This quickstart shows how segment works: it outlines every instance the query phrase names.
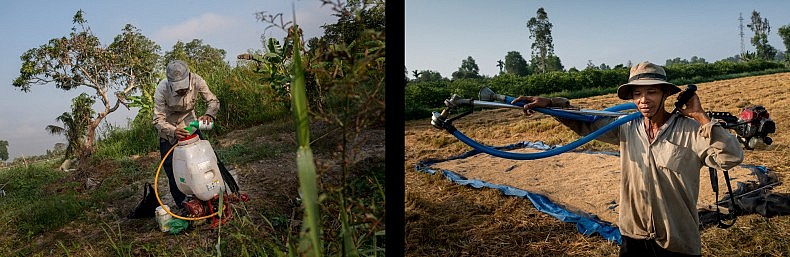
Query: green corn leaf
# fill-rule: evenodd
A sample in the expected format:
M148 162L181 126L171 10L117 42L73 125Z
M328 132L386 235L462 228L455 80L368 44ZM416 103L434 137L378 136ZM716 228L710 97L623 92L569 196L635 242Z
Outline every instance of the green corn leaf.
M312 246L312 256L321 256L322 252L321 248L322 244L320 240L320 230L318 206L318 196L316 180L317 179L312 151L309 144L309 122L307 108L305 78L305 74L300 52L300 39L298 34L294 32L293 37L294 42L293 65L294 78L291 86L292 102L292 108L295 120L296 127L297 141L299 145L297 152L297 166L300 185L300 190L302 194L305 211L305 220L302 231L307 231L309 240ZM298 26L294 25L292 29L298 32Z
M302 202L305 208L305 220L303 224L303 231L307 231L312 247L313 256L321 256L322 250L321 251L320 231L318 203L318 196L316 180L316 174L312 151L309 146L304 147L300 146L297 152L297 167L299 176L300 186L303 198Z
M292 105L296 126L297 142L300 147L309 146L309 123L307 107L305 77L305 73L301 58L299 37L295 35L294 42L293 70L294 74L293 84L291 85ZM293 30L298 30L298 28L295 24Z

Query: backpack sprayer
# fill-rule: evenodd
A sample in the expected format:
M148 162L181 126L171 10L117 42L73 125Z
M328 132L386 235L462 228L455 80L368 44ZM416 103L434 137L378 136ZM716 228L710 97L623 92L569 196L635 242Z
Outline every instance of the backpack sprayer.
M184 208L190 217L184 217L174 214L167 208L162 208L165 212L176 218L189 221L197 221L210 218L212 219L211 229L217 227L220 222L224 223L232 217L231 204L249 200L248 195L238 193L238 186L234 177L218 159L208 140L201 139L196 132L213 129L213 122L206 124L196 120L191 122L184 129L188 131L190 135L179 140L165 155L159 165L154 180L154 189L157 200L161 206L165 206L159 197L157 184L159 173L167 157L173 153L173 172L178 189L185 194L194 196L194 198L184 203ZM220 199L225 207L220 211ZM226 189L230 189L231 193L227 193ZM221 220L215 217L220 216Z

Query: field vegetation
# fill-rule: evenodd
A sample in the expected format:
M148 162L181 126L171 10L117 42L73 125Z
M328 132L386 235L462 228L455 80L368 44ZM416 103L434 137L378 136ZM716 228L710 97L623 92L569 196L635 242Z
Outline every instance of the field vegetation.
M573 224L564 223L546 214L537 211L527 199L508 197L494 189L476 189L453 184L440 175L430 175L413 170L417 162L431 158L446 158L472 149L444 131L432 127L428 118L406 121L405 142L405 195L406 253L410 256L455 256L459 255L480 256L618 256L618 246L596 235L586 236L579 233ZM726 111L737 115L743 107L763 104L777 124L773 144L746 151L744 163L766 166L778 174L780 181L785 181L790 175L790 137L787 132L790 125L781 121L790 117L787 107L790 100L786 89L790 87L790 72L698 83L698 91L704 109L714 111ZM476 112L454 122L455 126L466 135L484 144L499 146L525 141L542 141L548 144L566 144L581 138L549 116L537 115L528 118L519 110L493 109ZM790 252L788 237L790 229L790 216L763 217L755 214L739 216L737 223L729 229L705 228L702 232L702 255L707 256L783 256ZM570 100L572 104L589 109L600 109L624 102L613 93ZM582 146L581 149L617 151L617 146L593 141ZM783 183L773 189L773 193L790 194L790 185ZM579 172L605 172L594 170L579 170ZM552 158L533 161L552 162ZM520 161L524 166L532 161ZM555 164L569 166L570 162ZM543 169L533 172L551 172Z
M67 156L60 150L47 156L19 159L0 171L0 185L6 194L0 196L0 239L0 256L269 256L323 255L370 256L383 255L385 247L384 202L383 111L385 52L384 1L352 2L346 4L326 2L325 7L334 10L339 22L324 26L324 36L305 40L297 28L298 18L271 28L289 31L284 39L261 39L271 47L241 54L236 66L223 62L227 53L200 41L179 42L149 66L156 79L138 85L120 100L140 111L127 127L101 126L96 129L97 136L91 150ZM250 195L250 202L233 205L234 218L216 230L208 230L206 224L194 224L184 232L174 235L159 232L154 219L126 219L142 198L143 183L152 183L159 161L158 136L151 123L155 82L163 78L163 65L174 59L185 60L193 71L202 76L221 103L215 128L205 133L220 158L236 169L242 192ZM297 171L297 149L308 145L313 150L314 177L306 182ZM291 99L301 82L306 98L298 124L293 120ZM313 190L316 197L311 202L315 208L310 218L317 221L302 230L307 199L301 194L305 190ZM255 17L265 26L272 25L275 16L263 11ZM61 161L78 158L73 170L60 170ZM297 141L297 127L310 134L298 136L310 141ZM128 35L145 38L141 31L130 29ZM78 128L77 118L62 129ZM195 113L202 114L206 105L200 104ZM159 185L166 185L166 176L160 175ZM306 241L308 231L318 236ZM313 184L312 189L299 188L306 183ZM85 134L79 134L78 141L85 142Z

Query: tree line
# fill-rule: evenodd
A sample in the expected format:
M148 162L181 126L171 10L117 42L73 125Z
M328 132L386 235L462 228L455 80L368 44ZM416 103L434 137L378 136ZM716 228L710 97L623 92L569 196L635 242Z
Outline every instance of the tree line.
M508 51L503 60L498 60L499 74L490 77L479 74L479 67L472 56L461 61L461 66L446 79L440 72L428 70L414 70L403 75L406 82L405 94L407 119L426 117L430 115L430 111L442 106L443 100L453 94L458 94L465 97L474 97L481 86L485 85L497 91L514 96L521 95L544 95L561 92L570 92L584 90L596 90L602 93L618 85L625 83L632 63L618 64L612 67L604 63L596 64L589 60L586 67L581 70L574 67L565 70L559 57L554 54L551 32L553 25L549 22L548 15L544 8L539 8L534 16L526 23L531 37L534 41L531 46L532 51L529 62L517 51ZM687 59L678 57L666 60L664 64L668 77L679 84L702 82L724 77L786 70L790 60L790 50L781 53L768 43L767 36L771 31L769 22L755 10L752 14L751 23L747 25L754 33L751 42L757 52L746 52L711 63L697 55ZM790 24L780 27L778 33L783 40L786 49L790 49Z
M536 11L536 16L529 19L527 25L531 39L535 40L531 45L531 58L528 62L519 51L508 51L503 60L498 60L496 65L499 69L499 75L507 74L518 76L526 76L557 71L566 71L559 57L554 54L553 38L551 32L553 25L549 20L547 12L541 7ZM771 30L770 22L754 9L751 17L751 21L747 26L754 34L751 38L751 44L756 48L755 52L747 51L726 59L730 61L745 61L758 60L790 62L790 24L778 28L778 34L783 41L786 50L782 53L768 43L768 36ZM472 56L468 56L466 59L462 60L458 70L452 73L448 79L455 79L484 78L479 72L479 67ZM445 78L440 72L429 70L411 70L411 79L408 73L404 75L407 82L420 82L437 81ZM689 60L678 57L666 60L665 66L680 64L708 63L704 58L693 56ZM613 68L604 63L597 65L590 60L584 69L596 69L605 70ZM572 66L567 72L580 71ZM628 64L620 64L620 66L631 67L630 60Z

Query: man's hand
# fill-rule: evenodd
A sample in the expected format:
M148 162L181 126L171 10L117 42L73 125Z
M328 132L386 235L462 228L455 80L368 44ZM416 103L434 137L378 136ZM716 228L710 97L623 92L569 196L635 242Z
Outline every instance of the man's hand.
M511 104L515 104L519 102L524 102L525 104L523 110L526 116L529 116L535 112L531 108L544 108L550 106L551 102L551 99L547 98L531 96L520 96L512 101Z
M693 118L701 124L708 124L711 120L706 114L704 110L701 105L701 102L697 94L694 94L685 105L685 108L678 110L684 115Z
M180 139L182 139L190 135L190 133L186 130L184 128L178 127L175 132L176 132L176 136Z

